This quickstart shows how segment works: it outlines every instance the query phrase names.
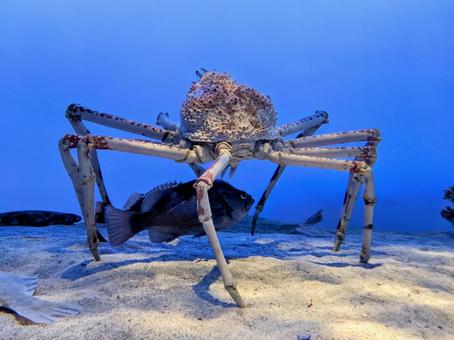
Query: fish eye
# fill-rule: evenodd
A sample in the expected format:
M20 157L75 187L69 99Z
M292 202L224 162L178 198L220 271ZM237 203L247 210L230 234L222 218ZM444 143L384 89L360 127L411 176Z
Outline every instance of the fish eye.
M247 198L247 194L245 193L241 193L240 196L242 200L243 198L243 200Z

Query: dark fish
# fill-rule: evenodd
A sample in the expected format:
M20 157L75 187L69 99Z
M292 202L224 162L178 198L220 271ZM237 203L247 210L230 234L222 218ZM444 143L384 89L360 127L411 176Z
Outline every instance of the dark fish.
M318 210L318 211L308 218L306 220L304 223L304 225L314 225L322 221L323 215L323 209Z
M133 194L124 207L130 210L121 210L109 206L105 208L105 217L110 243L114 245L121 244L139 232L148 229L150 241L155 242L167 242L183 235L194 235L199 236L204 235L204 230L198 219L196 193L193 181L183 183L173 183L159 186L145 195ZM225 181L216 180L209 192L213 221L218 230L228 228L245 217L254 201L252 197L247 193L234 187Z
M74 214L57 212L36 210L28 210L24 211L16 211L10 212L0 213L0 226L33 226L38 227L52 225L71 225L81 220L80 216Z

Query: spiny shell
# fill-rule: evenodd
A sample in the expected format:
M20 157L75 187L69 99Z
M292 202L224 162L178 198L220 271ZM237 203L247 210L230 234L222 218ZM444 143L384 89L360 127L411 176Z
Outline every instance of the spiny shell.
M217 142L222 141L229 142L245 140L273 139L279 137L276 128L276 113L270 98L249 87L237 83L227 74L215 72L206 72L199 80L192 85L182 106L181 113L181 131L184 137L196 142Z

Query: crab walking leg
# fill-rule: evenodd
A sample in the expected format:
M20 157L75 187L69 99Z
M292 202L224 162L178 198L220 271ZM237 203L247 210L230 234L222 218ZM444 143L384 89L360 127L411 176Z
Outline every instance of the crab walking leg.
M272 161L279 164L284 165L297 165L318 168L323 168L339 170L344 171L351 171L355 173L365 173L369 168L368 164L363 161L352 160L354 161L346 160L332 159L319 157L315 157L302 155L297 155L286 152L278 151L270 151L268 154L268 158Z
M94 172L96 177L96 181L100 195L102 199L102 208L106 206L112 204L109 197L105 186L101 169L99 161L96 150L92 149L90 152L90 159L92 166ZM82 135L89 135L90 132L81 119L77 119L73 116L67 114L67 117L77 134Z
M266 202L268 199L275 185L282 175L285 169L285 165L278 165L275 171L272 176L268 185L262 195L258 203L255 207L254 213L251 226L251 235L255 235L256 226L259 216L263 210ZM323 124L328 122L326 115L326 120L318 125L312 126L308 128L298 135L298 137L309 136L313 135L320 127Z
M362 147L331 147L325 148L321 147L305 148L290 148L283 150L293 154L309 156L317 157L332 158L346 158L348 157L366 159L371 159L375 156L376 152L375 147L366 146Z
M230 147L227 143L220 143L217 148L218 153L218 157L212 166L201 175L195 185L197 192L197 211L199 218L207 235L215 256L218 267L221 273L225 288L230 295L239 307L246 307L239 293L236 288L236 284L229 269L219 242L213 222L210 205L208 191L211 187L216 176L226 168L229 163L231 158Z
M70 147L65 138L60 138L58 145L62 160L65 168L72 182L79 202L83 201L82 200L82 189L80 185L79 168L77 163L72 156L70 151Z
M364 176L365 180L365 191L363 197L366 205L365 210L365 224L362 248L360 258L360 262L365 263L369 260L373 218L373 211L376 201L374 189L373 178L372 172L370 167L366 162L356 160L350 161L312 157L308 156L290 154L285 152L280 152L270 151L267 157L272 161L280 164L291 165L296 165L349 171L354 175L360 176ZM350 207L353 208L353 199Z
M66 118L73 120L84 120L105 126L152 138L161 141L165 141L172 138L175 134L173 132L153 126L149 124L145 124L123 118L109 114L95 111L81 106L77 104L70 104L66 111Z
M83 140L77 147L77 151L79 163L80 174L79 181L80 179L81 196L79 201L86 227L88 243L90 251L96 262L101 260L99 255L98 248L99 241L96 228L94 206L94 189L95 175L89 158L91 146Z
M373 217L374 207L377 201L375 194L375 189L372 171L368 171L364 176L364 182L365 187L363 195L363 199L365 204L365 220L363 237L363 241L360 256L360 263L367 263L370 258L370 251L372 235L373 223Z
M300 131L304 131L313 127L319 127L320 125L328 123L329 120L328 113L321 111L316 111L316 113L312 115L299 120L288 124L278 128L280 135L284 137Z
M155 156L174 160L178 162L195 163L208 162L212 159L208 151L202 148L187 149L176 146L168 145L139 139L119 138L113 137L88 135L84 136L76 135L65 135L63 139L67 144L69 148L76 148L78 144L85 141L91 144L94 149L101 150L110 150L138 154Z
M281 176L284 171L286 167L285 165L278 165L275 171L272 176L268 185L262 195L259 201L255 207L255 211L253 216L251 228L251 235L255 235L256 225L260 214L263 210L265 204L275 185Z
M338 251L345 238L345 232L351 217L352 211L360 189L364 181L364 175L355 174L351 174L349 178L339 221L336 230L335 243L333 249L334 251ZM377 159L376 149L378 142L374 141L370 141L365 145L366 152L358 155L356 159L364 160L371 168ZM367 229L372 229L368 226L372 223L372 219L370 223L365 223L363 239L363 245L369 244L370 249L370 238L371 232L366 232ZM370 198L374 203L369 203L365 199L366 209L368 205L375 205L375 197ZM372 173L370 173L371 178L368 183L371 181L373 186ZM368 249L368 246L363 248Z
M350 220L353 209L355 203L363 180L363 176L354 173L350 173L342 207L341 214L336 230L335 243L333 251L339 251L340 247L344 240L345 236L345 232L347 227Z
M310 147L355 142L365 141L369 141L380 142L380 133L378 129L365 129L367 130L348 131L350 132L337 133L318 135L308 137L304 137L290 140L285 143L287 147L299 148L304 147Z

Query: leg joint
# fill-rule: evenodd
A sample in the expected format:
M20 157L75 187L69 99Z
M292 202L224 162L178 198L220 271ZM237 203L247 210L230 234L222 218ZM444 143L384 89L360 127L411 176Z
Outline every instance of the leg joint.
M375 197L363 197L365 205L375 205L377 202L377 198Z

